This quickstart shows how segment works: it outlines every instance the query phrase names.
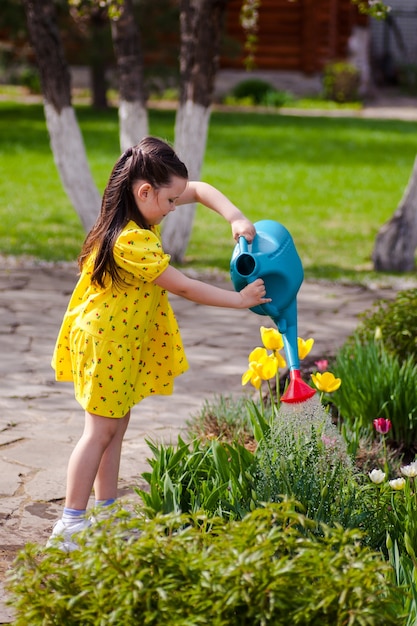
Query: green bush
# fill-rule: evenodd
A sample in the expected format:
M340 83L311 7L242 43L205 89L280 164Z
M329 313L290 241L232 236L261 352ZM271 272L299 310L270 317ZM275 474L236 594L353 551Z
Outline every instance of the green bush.
M387 351L396 356L401 362L411 357L417 362L417 288L398 292L394 300L378 300L371 309L362 313L360 317L361 321L354 334L362 343L368 343L377 336Z
M225 98L225 104L255 105L261 105L273 107L280 107L293 102L294 98L289 92L275 89L271 84L263 80L254 78L243 81L239 83L232 89L231 94Z
M269 83L260 79L254 79L256 78L243 81L237 84L232 90L232 96L239 100L241 99L250 98L254 104L261 104L266 94L274 90L274 87Z
M273 89L275 90L267 91L262 100L261 104L272 107L279 107L291 105L294 101L294 98L292 94L286 91Z
M372 436L374 419L382 417L391 420L393 426L388 437L399 446L403 448L412 447L417 437L417 363L412 356L403 361L386 350L385 344L373 340L365 344L358 337L347 343L338 351L333 368L335 375L342 379L342 385L332 397L333 404L337 407L346 431L351 433L355 438Z
M362 476L355 470L343 439L318 400L314 398L307 403L288 405L283 404L278 412L272 410L268 420L255 404L249 402L250 414L254 435L259 444L254 454L238 443L206 439L186 443L179 437L177 447L149 444L154 455L149 461L153 470L143 474L149 488L136 490L150 517L163 513L194 513L201 511L208 515L237 520L266 502L279 502L286 498L293 498L300 502L306 515L315 525L317 533L321 522L331 525L339 524L345 528L360 527L364 532L364 543L376 549L381 549L385 541L385 529L380 525L372 494L368 489L368 478L362 486ZM210 411L216 413L216 405L212 404ZM222 401L217 408L224 408ZM235 415L236 422L240 413Z
M265 106L276 107L280 107L294 102L294 96L287 91L276 89L269 83L258 78L250 78L239 83L233 88L230 95L225 100L226 104L241 104L252 105L261 104Z
M358 100L358 92L360 81L360 75L358 70L353 64L343 61L336 61L326 65L323 74L323 80L324 98L338 102L350 102Z
M9 583L10 601L16 612L15 626L97 626L101 625L126 626L148 625L193 626L208 624L215 626L287 626L292 623L301 626L384 626L405 624L403 613L404 594L388 580L390 569L380 555L362 547L359 532L323 527L323 537L308 536L309 521L295 510L294 504L287 502L255 510L239 522L229 522L200 515L190 516L181 515L159 516L153 520L138 518L127 523L131 531L133 523L140 534L135 540L126 540L126 526L105 524L86 537L87 545L67 556L56 549L41 550L29 544L19 556Z
M316 522L339 523L346 527L354 525L354 503L360 486L353 480L353 463L347 452L345 443L320 403L317 397L309 402L290 406L283 404L277 414L272 408L268 422L257 406L249 403L250 415L254 435L259 444L254 454L235 441L230 443L207 439L186 443L179 437L177 447L149 444L154 456L150 461L152 471L143 474L150 490L137 490L150 514L176 512L191 513L202 510L209 515L218 515L227 519L239 519L262 502L278 502L284 497L292 497L301 502L308 517ZM210 414L214 416L218 410L223 414L224 404L211 405ZM232 422L230 412L227 419ZM245 429L249 426L244 419Z
M297 403L293 405L282 404L277 416L261 441L256 454L258 468L255 489L259 501L278 502L284 496L295 499L301 503L308 518L315 521L332 525L339 523L345 528L354 526L358 522L359 514L356 510L358 504L359 486L354 473L353 463L347 452L346 445L338 431L317 399L313 399L306 403Z
M37 94L41 94L42 92L39 73L36 68L30 67L26 67L21 70L18 80L18 83L28 88L32 93Z

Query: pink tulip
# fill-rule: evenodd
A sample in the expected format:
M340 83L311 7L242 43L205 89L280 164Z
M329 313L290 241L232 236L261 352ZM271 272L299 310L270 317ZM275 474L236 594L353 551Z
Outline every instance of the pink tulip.
M376 431L381 434L387 434L390 430L392 425L390 420L388 419L382 418L378 418L373 420L373 423Z
M326 359L323 359L315 361L315 364L320 372L323 372L327 370L328 366L328 360Z

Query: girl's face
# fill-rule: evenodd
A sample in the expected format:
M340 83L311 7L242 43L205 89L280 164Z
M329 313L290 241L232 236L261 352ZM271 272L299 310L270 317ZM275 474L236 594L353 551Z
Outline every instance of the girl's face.
M136 203L142 215L149 225L158 225L168 213L175 210L178 199L185 190L189 180L179 177L173 176L169 185L156 189L149 183L142 181L138 181L133 188Z

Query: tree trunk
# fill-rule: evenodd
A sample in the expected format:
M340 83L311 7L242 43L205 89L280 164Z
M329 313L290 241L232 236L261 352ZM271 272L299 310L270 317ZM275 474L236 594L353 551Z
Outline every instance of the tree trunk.
M62 43L57 24L56 14L53 0L24 0L30 40L35 52L41 80L46 121L55 162L65 189L85 229L89 230L96 219L100 206L100 195L94 183L89 167L82 137L71 102L70 74L64 55Z
M218 68L220 44L223 27L223 20L228 0L180 0L180 12L181 45L180 52L180 102L176 117L175 134L175 146L178 154L188 167L190 179L199 180L205 151L216 73ZM164 222L163 235L164 248L175 262L183 262L191 231L195 210L195 204L182 205L178 210L168 215Z
M107 38L106 34L109 28L109 22L107 16L107 11L101 7L94 7L89 21L90 31L90 64L92 95L92 104L94 109L101 110L108 109L106 70L106 58L102 51L106 49Z
M415 253L417 245L417 159L416 157L410 179L399 206L390 220L384 224L377 235L372 257L375 271L407 272L415 269Z
M120 144L122 152L131 146L137 144L141 138L148 134L148 120L144 84L144 72L140 33L135 21L132 0L124 0L121 10L120 16L112 21L112 35L118 71L119 87L119 122Z

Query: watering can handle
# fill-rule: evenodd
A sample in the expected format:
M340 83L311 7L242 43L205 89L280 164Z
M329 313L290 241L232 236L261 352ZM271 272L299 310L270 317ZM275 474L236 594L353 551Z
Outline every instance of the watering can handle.
M245 237L244 236L240 236L238 242L240 254L247 252L248 252L248 243Z

